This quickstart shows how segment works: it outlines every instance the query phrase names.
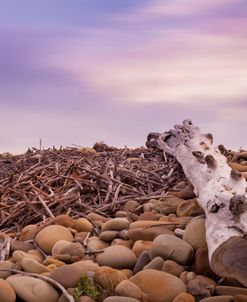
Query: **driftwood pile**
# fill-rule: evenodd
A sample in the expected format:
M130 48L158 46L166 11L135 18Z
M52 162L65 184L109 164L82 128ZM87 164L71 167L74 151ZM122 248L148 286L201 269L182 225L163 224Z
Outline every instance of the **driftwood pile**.
M82 217L93 211L102 215L113 217L116 211L129 199L135 199L141 203L153 198L161 197L178 182L185 179L182 169L176 160L170 155L165 162L162 152L155 148L120 149L109 147L102 143L96 143L93 148L66 148L42 150L33 148L22 155L0 154L0 230L12 234L17 234L25 225L37 223L47 218L56 216L63 213L67 213L73 217Z

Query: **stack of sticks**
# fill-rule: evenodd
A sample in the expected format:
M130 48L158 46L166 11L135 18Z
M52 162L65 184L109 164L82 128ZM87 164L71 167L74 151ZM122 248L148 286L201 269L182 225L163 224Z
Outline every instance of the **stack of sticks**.
M185 179L182 169L175 159L171 155L164 160L163 153L157 149L141 147L134 149L125 148L121 149L109 147L102 143L96 143L93 148L56 148L44 150L34 148L30 149L24 154L14 156L10 154L0 154L0 230L9 233L18 233L25 225L35 224L48 218L67 213L74 217L82 217L92 212L111 217L116 213L127 200L134 199L142 203L154 198L161 198L178 182Z

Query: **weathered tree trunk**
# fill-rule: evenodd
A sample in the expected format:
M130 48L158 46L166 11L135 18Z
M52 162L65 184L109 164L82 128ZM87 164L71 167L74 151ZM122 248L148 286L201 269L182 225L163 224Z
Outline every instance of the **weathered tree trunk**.
M148 137L147 146L154 146L155 144L166 153L174 156L182 166L185 174L189 181L193 184L195 193L199 203L206 215L206 236L209 253L209 258L212 269L219 275L225 277L233 277L240 281L243 285L247 286L247 241L245 237L247 233L247 206L246 183L240 172L234 170L227 164L226 159L217 148L212 148L213 138L211 134L202 135L197 127L194 126L190 120L185 120L182 125L175 125L174 129L160 135L156 133L150 133Z

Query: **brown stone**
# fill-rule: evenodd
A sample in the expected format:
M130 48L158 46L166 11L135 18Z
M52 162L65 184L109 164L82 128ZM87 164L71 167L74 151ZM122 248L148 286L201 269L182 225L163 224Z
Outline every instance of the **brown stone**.
M128 229L129 227L129 222L127 218L114 218L104 223L104 225L102 227L102 231L112 230L119 231L123 230L124 229Z
M39 263L40 261L41 260L37 257L36 257L33 255L28 254L22 251L19 251L17 250L13 252L12 256L13 262L17 263L22 261L25 258L29 258L37 260Z
M128 279L133 276L133 271L129 269L123 269L119 271L121 271L121 272L125 274L125 275Z
M71 233L66 227L59 225L51 225L46 227L39 232L37 234L35 238L36 242L40 246L42 250L48 254L51 254L51 251L53 246L57 241L62 240L66 240L71 242L73 241L73 237Z
M19 236L20 240L21 241L26 241L34 239L36 234L38 230L38 226L36 225L31 224L26 226L21 230L20 237Z
M206 248L207 246L206 238L205 219L203 218L196 218L194 219L188 223L183 234L183 240L184 240L190 244L194 249L202 248Z
M109 242L110 242L116 238L118 237L119 233L119 231L111 230L105 230L107 231L103 231L99 234L99 238L104 241Z
M61 284L66 288L73 287L75 287L80 280L82 275L92 271L92 272L96 271L99 267L98 265L90 260L84 260L86 261L82 261L76 262L72 264L66 265L59 267L50 273L50 278L54 279L55 280Z
M104 302L139 302L139 300L135 299L135 298L119 296L111 296L107 297L107 298L102 301Z
M138 207L139 207L139 203L135 200L128 200L124 205L122 209L124 211L129 212L127 211L132 211Z
M158 219L156 215L156 213L150 212L145 212L140 215L139 216L137 220L140 221L147 220L151 221L149 220L155 221L155 220L157 221Z
M97 237L91 237L88 239L87 248L88 250L92 252L99 250L101 250L109 246L109 243L104 241Z
M195 300L193 296L187 293L182 293L177 296L176 297L173 301L174 302L195 302Z
M194 264L194 270L196 274L199 274L209 276L215 276L215 274L212 270L209 263L208 254L208 250L205 246L205 248L200 248L196 250Z
M169 256L170 259L175 261L180 264L188 264L191 260L194 254L194 251L191 245L184 241L174 235L168 235L164 234L166 235L160 235L154 239L150 252L151 257L152 259L158 256L162 257L165 261Z
M30 258L25 258L21 261L21 265L24 270L31 273L41 274L45 272L50 272L50 270L44 265L43 265L35 260Z
M163 272L155 270L149 269L141 271L136 274L132 277L129 280L138 286L141 290L143 292L148 295L149 302L172 302L175 297L181 293L186 291L186 287L182 280L170 274Z
M99 254L96 256L96 260L99 265L108 266L119 269L124 268L133 268L137 260L137 258L135 254L129 249L123 246L118 245L114 245L104 249L104 252Z
M93 227L92 223L85 218L80 218L76 220L75 221L75 227L78 232L89 232L91 233L93 229Z
M135 241L139 240L152 241L158 236L162 234L174 234L173 231L170 230L165 227L167 226L156 226L158 227L153 227L142 229L144 228L137 228L131 229L127 231L127 237L132 240Z
M11 275L13 273L6 271L1 271L2 270L8 269L12 269L14 265L15 264L11 261L7 260L5 261L0 261L0 273L0 278L4 279Z
M69 242L64 240L60 240L53 245L52 250L52 256L58 259L59 260L65 261L65 257L63 256L66 256L67 261L65 262L72 263L81 260L84 256L84 250L81 244L79 243Z
M188 216L195 216L199 215L204 214L203 210L201 208L198 203L196 198L195 198L184 201L182 204L180 204L177 209L177 214L179 217Z
M148 241L138 240L134 243L132 250L134 252L137 257L139 257L141 253L145 250L149 251L151 249L152 241Z
M128 213L124 211L117 211L115 214L115 218L127 218L128 217Z
M125 240L120 238L118 238L114 239L111 243L111 245L121 245L130 249L132 249L133 245L133 241L129 240Z
M237 294L236 296L235 294L233 301L236 302L247 302L247 295Z
M99 214L91 212L91 214L90 212L87 216L88 219L94 221L94 222L99 221L104 223L109 220L110 220L109 218Z
M94 302L96 301L91 298L92 297L86 296L80 296L82 297L78 297L80 298L75 301L77 302Z
M151 261L150 256L148 251L143 251L141 255L138 258L133 270L134 275L135 274L140 271L143 270L144 267Z
M202 298L208 297L212 295L214 291L216 284L213 280L204 276L198 276L200 275L197 276L191 280L188 281L187 286L187 292L197 297Z
M135 298L135 299L140 300L142 296L142 293L139 287L132 282L131 282L128 280L123 280L123 281L119 283L115 289L115 293L119 296L123 296Z
M247 288L236 287L228 286L216 286L215 290L215 294L218 295L231 295L233 296L238 294L247 295Z
M223 296L218 296L208 297L200 300L200 302L230 302L234 301L232 296L228 295L221 295Z
M144 269L151 269L160 270L161 272L164 262L163 258L160 257L156 257L146 265L145 264Z
M34 244L26 242L24 242L16 240L12 240L10 246L11 252L15 252L13 251L18 250L26 252L35 248Z
M110 291L115 289L118 284L122 281L127 279L126 275L124 274L120 271L107 266L100 266L102 267L98 268L93 276L93 279L95 283L99 285L105 289L110 290Z
M144 220L142 221L136 221L132 223L131 223L129 228L131 229L140 228L145 228L159 226L163 225L167 227L169 226L165 223L165 222L153 220Z
M12 275L6 279L10 284L13 288L17 296L19 297L26 302L44 302L42 301L51 302L57 302L59 295L57 291L48 283L42 280L33 277L20 275Z
M177 264L175 261L171 260L166 260L163 265L162 270L163 271L171 274L175 276L179 277L182 272L186 270L185 269L182 265Z
M2 279L0 279L0 301L3 302L15 302L16 300L16 295L14 290L8 282Z

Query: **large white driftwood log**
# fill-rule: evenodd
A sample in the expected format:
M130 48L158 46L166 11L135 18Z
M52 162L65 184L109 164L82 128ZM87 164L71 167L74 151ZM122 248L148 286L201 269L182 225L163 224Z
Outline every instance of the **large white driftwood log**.
M156 144L164 152L174 156L182 166L185 174L189 181L193 184L195 193L199 203L206 215L206 236L209 254L209 258L210 264L215 273L224 277L232 277L238 280L245 286L247 286L247 242L246 238L247 230L247 208L246 181L238 171L232 170L227 163L225 158L218 149L212 146L213 138L211 134L201 134L199 128L195 127L190 120L185 120L182 125L175 125L173 130L160 134L154 133L150 133L148 137L147 146L153 146Z

